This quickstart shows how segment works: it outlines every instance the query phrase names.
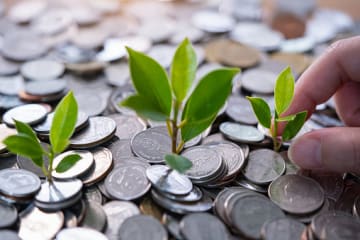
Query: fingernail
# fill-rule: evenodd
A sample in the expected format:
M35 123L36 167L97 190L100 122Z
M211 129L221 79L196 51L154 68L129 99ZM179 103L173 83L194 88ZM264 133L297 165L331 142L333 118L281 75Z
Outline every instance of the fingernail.
M319 139L311 139L307 138L303 139L301 138L297 140L290 146L288 153L289 151L289 157L291 161L303 168L308 169L317 169L322 168L321 151L321 143Z

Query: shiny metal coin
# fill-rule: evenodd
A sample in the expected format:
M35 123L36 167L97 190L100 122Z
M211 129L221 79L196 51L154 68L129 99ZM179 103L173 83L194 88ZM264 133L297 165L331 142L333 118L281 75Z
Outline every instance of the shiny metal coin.
M174 215L171 215L165 212L161 220L161 221L166 227L168 231L175 239L180 240L184 240L184 238L181 233L180 230L180 218Z
M1 229L6 228L8 228L14 225L18 218L18 214L17 209L13 206L1 201L0 202L0 217L1 215L0 222L0 227ZM1 233L0 235L1 237Z
M185 195L175 195L164 192L157 192L160 194L169 199L180 202L196 202L201 200L203 196L203 191L202 193L201 189L194 185L193 188L190 193L189 193Z
M81 221L81 226L93 229L98 231L101 232L105 229L107 221L106 215L105 212L100 204L96 202L90 201L86 203L86 209L84 218L82 222Z
M101 205L102 203L103 205L104 200L101 192L97 186L91 186L93 187L88 187L83 190L83 192L84 200L87 201L95 202Z
M45 119L45 118L47 114L47 109L43 106L39 104L27 104L25 105L19 106L11 109L4 113L3 118L2 117L3 122L10 126L14 126L15 125L14 120L21 121L28 124L33 125L38 123Z
M242 171L243 175L249 180L256 184L264 185L268 184L284 174L286 168L285 166L285 162L281 155L271 150L267 149L260 149L258 150L251 151L248 157L246 166Z
M24 80L22 76L18 75L14 75L10 76L1 76L0 79L0 92L1 94L15 96L24 89Z
M47 35L51 35L58 34L66 30L72 23L72 19L73 21L71 14L64 8L52 8L54 9L49 9L38 17L31 23L30 28L34 30L36 32L40 34Z
M267 187L255 184L245 179L240 176L234 181L234 184L245 188L256 192L263 193L267 193L268 191Z
M192 182L186 176L181 174L176 171L172 171L169 167L162 165L154 165L146 169L146 175L147 177L155 188L162 192L178 195L184 195L190 193L193 187Z
M40 180L38 176L28 171L20 169L5 169L0 171L0 192L4 195L11 197L18 198L30 197L36 194L40 189L41 184Z
M121 139L130 139L140 132L146 130L146 126L145 122L138 117L134 116L129 116L117 114L107 115L111 118L116 122L117 128L115 135L119 137Z
M100 115L105 111L107 104L106 98L97 91L95 90L83 90L75 93L75 97L77 101L79 110L84 112L89 116L91 117Z
M80 150L71 150L73 151L68 151L61 154L54 158L53 165L55 170L64 158L70 155L77 154L81 157L80 160L75 163L75 165L68 170L64 172L59 173L55 171L52 173L53 177L57 178L58 179L69 179L77 177L85 173L92 167L94 163L94 159L93 155L90 151Z
M89 126L84 129L72 137L70 141L70 147L78 149L89 148L97 146L110 140L114 135L116 131L116 125L115 121L110 118L106 117L90 117L89 120Z
M263 141L265 137L263 133L262 133L256 128L252 126L237 124L238 123L224 122L222 124L221 122L219 129L221 133L222 133L228 138L235 141L245 143L254 143Z
M157 127L153 128L150 128L137 134L132 138L131 142L131 146L132 150L136 155L146 159L151 163L164 163L164 158L166 154L171 153L171 140L168 134L162 131L156 131Z
M192 17L192 23L193 25L201 30L212 33L222 33L230 31L234 27L235 23L235 20L231 17L227 15L212 11L202 10L204 11L199 11L195 13Z
M321 238L332 240L339 240L347 238L350 239L356 239L360 238L360 222L356 217L352 216L338 216L334 218L333 218L331 222L330 222L324 227Z
M278 219L268 222L266 222L263 226L261 231L262 239L269 240L284 240L301 239L301 236L306 227L304 224L298 221L294 220L290 218L280 218L282 219Z
M170 39L170 41L172 44L177 45L181 43L186 37L193 43L199 42L200 41L205 37L205 33L201 30L195 27L190 25L191 24L181 23L183 24L178 24L178 25L175 30L175 32Z
M302 53L311 51L315 46L315 40L311 38L306 36L304 37L292 39L288 39L282 42L281 47L282 48L280 48L282 52L297 53Z
M187 239L209 240L228 239L229 233L223 222L216 217L208 213L194 213L185 216L180 223L180 227L182 235Z
M29 61L22 65L20 71L23 76L28 79L33 80L53 80L58 78L64 73L65 69L64 65L58 62L50 60L44 59L39 59L37 60Z
M35 81L27 82L25 85L25 92L28 94L36 96L46 96L51 95L58 94L62 92L66 89L66 81L64 80L56 79L58 80L53 80Z
M116 138L115 140L108 145L107 146L112 153L115 167L119 161L120 162L122 159L130 157L135 157L131 149L130 140L127 139L123 140L118 140L118 137L113 137Z
M5 124L0 124L0 153L2 153L6 151L6 146L3 142L6 138L12 135L18 134L17 133L16 129L7 127Z
M232 120L244 124L253 125L257 124L258 121L252 109L250 102L245 98L241 96L235 95L233 95L228 98L227 104L226 113Z
M45 10L47 6L47 2L46 1L38 0L31 0L33 1L19 2L15 4L9 9L8 16L11 20L17 23L28 23L39 15Z
M120 63L122 64L111 64L106 67L104 71L106 78L107 81L110 85L118 87L124 86L130 82L130 73L128 64L124 63Z
M148 38L153 42L156 43L163 42L167 40L171 37L174 32L174 30L176 27L176 23L171 19L166 17L160 16L159 17L147 19L147 20L142 22L141 26L138 29L137 34L141 36L144 36Z
M10 230L0 230L0 239L13 240L21 240L20 237L19 237L17 232Z
M20 68L20 65L18 63L7 60L5 58L1 57L0 58L0 75L3 76L14 75L18 73Z
M268 94L272 94L274 90L276 79L277 81L277 74L276 74L272 72L261 69L253 68L255 69L248 70L243 73L241 78L242 88L243 88L253 93Z
M108 193L114 198L118 200L132 200L137 199L141 197L146 194L146 192L150 189L151 185L146 176L146 169L141 166L137 165L130 165L126 166L120 166L115 169L109 174L105 180L105 187Z
M156 45L152 47L148 53L148 55L154 59L162 66L166 69L170 67L172 60L176 50L176 47L169 45L162 44L160 45Z
M75 227L73 228L69 228L61 230L56 236L56 240L104 240L108 240L108 238L103 234L95 230L83 227Z
M151 216L138 215L127 218L121 226L118 233L119 239L126 240L151 240L155 239L160 240L168 240L168 234L164 227L158 220Z
M324 202L324 191L320 185L315 181L309 178L296 175L285 175L280 177L271 183L269 187L269 196L271 200L284 210L291 213L298 214L306 214L314 211L320 208Z

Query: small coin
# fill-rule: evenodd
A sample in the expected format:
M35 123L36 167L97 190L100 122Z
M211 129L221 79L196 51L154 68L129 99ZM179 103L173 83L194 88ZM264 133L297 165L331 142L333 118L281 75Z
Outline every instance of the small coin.
M253 125L257 124L258 121L253 111L250 103L248 100L241 96L235 95L233 95L228 98L227 104L226 113L232 120L244 124Z
M87 26L97 24L101 19L100 11L99 13L96 9L92 8L89 6L77 5L79 6L74 6L69 9L71 13L72 16L78 25L86 27Z
M59 172L54 171L52 174L54 178L61 179L69 179L77 177L85 173L91 168L94 163L94 159L93 155L90 151L80 150L74 151L76 150L71 150L73 151L68 151L61 154L56 157L55 158L53 163L55 170L57 167L67 156L76 154L80 156L80 160L75 163L71 168L64 172L59 173Z
M103 234L95 230L83 227L75 227L71 228L67 228L60 231L56 236L56 240L107 240L108 238Z
M83 90L75 93L75 97L77 101L79 110L85 112L89 117L101 115L105 110L107 105L107 101L106 100L102 94L99 94L99 92L95 90Z
M191 24L181 23L183 24L178 24L178 25L175 31L176 31L172 36L170 39L170 42L175 45L177 45L181 43L186 37L193 43L199 42L200 41L205 37L205 33L201 30L195 27L190 25Z
M129 165L127 166L122 166L118 167L111 172L107 177L105 181L105 187L108 193L114 198L118 200L132 200L137 199L141 197L146 194L146 192L150 189L151 185L146 176L146 170L144 167L137 165Z
M33 21L32 22L30 27L36 32L40 34L47 35L53 35L58 34L64 31L72 24L72 20L73 20L70 13L64 8L52 8L54 9L49 9L38 17Z
M162 224L158 220L151 216L141 215L138 215L127 218L121 226L118 233L119 239L128 240L151 240L155 239L162 240L167 240L168 236L167 232ZM141 229L138 227L141 226Z
M256 192L263 193L267 193L268 191L267 187L255 184L247 180L241 175L234 181L234 184L245 188Z
M107 221L106 219L106 215L102 207L99 203L91 201L86 202L86 209L84 218L82 222L81 221L81 226L93 229L98 231L101 232L105 229Z
M3 140L4 140L9 136L17 134L17 133L16 129L10 128L8 127L4 124L0 124L0 153L2 153L6 151L6 146L3 142Z
M242 172L246 178L256 184L264 185L268 184L284 174L286 168L285 166L285 162L281 155L271 150L267 149L261 149L255 150L250 152L247 163L245 167Z
M190 193L189 193L185 195L175 195L164 192L157 192L160 194L169 199L179 202L196 202L201 200L203 196L203 191L202 193L201 189L194 185L193 188Z
M56 54L59 59L63 62L67 64L72 63L72 64L79 63L85 63L90 62L94 59L95 55L96 54L94 50L90 49L83 49L76 46L72 44L62 44L62 45L56 47Z
M70 141L70 147L80 149L94 147L106 142L111 139L114 135L116 131L116 125L115 121L110 118L106 117L90 117L89 120L89 126L84 129L72 137Z
M111 64L106 67L104 71L106 78L107 82L111 85L113 86L120 87L125 85L129 83L130 79L130 73L128 64L122 63L120 64Z
M32 196L38 192L40 188L41 183L39 177L32 173L28 171L20 169L5 169L0 171L0 192L5 195L16 198L17 197L21 198L26 197Z
M27 82L24 87L25 88L25 92L31 95L40 96L44 96L58 94L62 92L66 89L66 81L64 80L46 80L42 81L35 81Z
M58 62L50 60L44 59L40 59L36 60L30 61L22 65L20 70L22 75L26 78L28 79L35 80L53 80L58 78L63 74L65 69L64 65Z
M107 227L105 231L106 236L111 240L115 240L119 239L119 230L124 221L128 218L132 216L140 214L140 212L138 208L134 203L126 201L111 201L102 206L106 214L107 218Z
M19 106L11 109L4 113L3 118L3 122L10 126L14 126L14 119L28 124L33 125L38 123L45 119L45 118L47 114L48 113L46 108L42 105L38 104L27 104L25 105Z
M242 83L242 87L247 90L254 93L267 94L272 94L274 90L276 79L277 81L277 76L275 73L261 69L259 68L260 69L255 68L255 69L248 70L243 73L241 79Z
M111 118L116 122L117 128L115 135L119 137L121 139L130 139L136 135L138 133L145 130L146 126L145 122L138 117L134 116L129 116L117 114L107 115Z
M245 143L254 143L263 141L265 136L256 128L252 126L243 125L235 123L227 122L223 122L225 123L221 123L220 128L219 128L221 133L222 133L228 138L235 141Z
M304 230L305 230L306 226L300 222L292 219L290 218L280 218L282 219L278 219L265 223L263 226L261 231L262 239L269 240L284 240L301 239L301 235Z
M24 79L19 75L12 75L10 76L1 76L0 79L0 93L6 95L16 95L24 89Z
M146 21L142 22L142 23L138 30L138 35L148 37L152 42L157 43L167 41L172 35L174 32L175 27L176 29L176 24L172 19L165 17L160 16L162 17L151 18ZM160 28L158 27L161 26Z
M170 67L176 48L174 46L170 45L160 44L162 45L156 45L153 47L151 49L148 53L148 55L154 59L162 66L166 69Z
M190 193L193 187L192 182L184 175L180 174L176 171L171 171L171 169L166 166L162 165L154 165L146 169L146 175L154 187L160 191L172 194L179 195L184 195Z
M14 225L17 220L18 216L17 210L14 206L7 204L4 202L0 201L0 217L1 215L0 222L0 227L1 229L6 228L8 228ZM0 235L1 237L1 233Z
M101 203L102 205L104 200L102 195L101 192L97 186L92 186L84 189L83 193L85 201L88 201L95 202L101 205Z
M216 217L208 213L193 213L188 215L187 215L181 220L180 225L181 232L185 239L212 240L224 239L228 239L229 232L225 226L222 221L221 221ZM208 230L211 229L211 231Z
M17 232L10 230L0 230L0 239L13 240L21 240L20 237L19 237Z
M171 152L171 140L168 134L162 131L157 131L158 127L153 127L155 128L150 128L137 134L132 138L131 142L131 146L132 150L136 155L146 159L151 163L160 163L164 162L165 155Z
M271 200L284 210L291 213L298 214L306 214L314 211L320 208L324 202L324 191L320 185L315 181L309 178L296 175L285 175L280 177L270 184L269 189L269 196Z
M312 63L312 59L308 56L303 54L289 53L276 53L271 55L271 59L274 60L281 62L290 66L293 70L298 75L304 72L308 66Z
M343 238L352 239L356 239L360 238L360 222L356 217L352 216L338 216L334 218L324 227L321 237L322 238L332 240L345 239Z
M192 17L192 24L196 27L204 31L212 33L222 33L230 31L234 26L235 24L235 20L231 17L227 15L219 13L214 11L203 10L195 13Z
M166 227L168 231L175 239L180 240L184 240L184 238L181 234L180 229L180 218L174 215L170 215L169 213L164 213L161 221Z
M62 228L64 221L64 214L60 211L49 213L42 211L36 207L30 206L25 211L21 213L20 218L19 237L24 240L43 239L53 239L58 231Z
M18 63L7 60L5 58L1 57L0 58L0 75L3 76L14 75L18 73L20 68L19 64Z
M315 46L315 40L307 36L305 36L303 37L292 39L288 39L282 42L281 46L281 50L282 52L295 53L302 53L311 51Z
M77 31L76 35L73 35L70 40L70 42L77 46L81 48L88 49L96 49L102 47L104 43L107 36L107 33L98 27L93 27L89 28L81 28Z
M38 0L32 0L30 1L22 2L18 2L11 7L8 13L8 17L13 21L17 23L28 23L39 15L45 10L47 6L47 2L46 1Z

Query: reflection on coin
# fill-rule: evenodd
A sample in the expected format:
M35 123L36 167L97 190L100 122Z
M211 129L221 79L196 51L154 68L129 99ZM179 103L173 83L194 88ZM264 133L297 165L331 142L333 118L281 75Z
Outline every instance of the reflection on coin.
M10 230L0 230L0 239L13 240L21 240L17 233L17 232Z
M107 240L108 238L103 234L97 231L88 228L80 227L75 227L73 228L69 228L61 230L56 236L56 240L82 240L80 239L87 240Z
M4 113L3 117L3 121L8 125L10 126L14 126L14 119L28 124L33 125L40 122L46 117L47 113L47 109L43 106L39 104L28 104L20 106L11 109Z
M141 215L137 215L128 218L124 221L120 228L118 233L119 239L128 240L150 240L154 239L161 240L168 240L168 234L163 226L158 220L151 216Z
M75 97L77 101L79 110L85 112L87 115L92 116L96 116L101 114L105 111L107 103L106 100L98 91L94 90L83 90L83 91L75 93Z
M5 124L0 124L0 153L4 152L6 151L6 147L4 143L3 144L3 140L9 136L14 135L17 133L16 129L7 127Z
M32 173L28 171L20 169L5 169L0 171L0 191L1 193L10 197L19 197L19 198L32 196L39 191L41 183L39 177Z
M189 193L185 195L175 195L164 192L157 192L160 194L169 199L179 202L195 202L201 200L203 196L203 191L202 193L201 189L194 185L193 188L190 193Z
M53 177L57 178L58 179L68 179L77 177L83 174L91 168L91 167L94 163L94 159L93 155L90 151L78 150L76 151L68 151L61 154L56 157L55 158L53 163L54 167L54 169L56 169L63 159L70 155L72 155L76 154L80 156L80 160L75 163L71 168L64 172L59 173L55 171L52 173Z
M84 189L83 193L84 197L84 200L87 201L95 202L99 204L102 204L103 202L103 197L98 187L96 186L91 186L93 187L88 187Z
M47 213L42 211L36 207L31 206L23 212L20 217L19 237L24 240L45 239L52 239L58 231L62 228L64 221L64 214L60 211L51 213Z
M0 229L12 227L11 226L17 221L18 215L17 210L14 206L7 204L4 202L0 201L0 217L1 215L0 222Z
M8 14L9 18L13 21L17 23L26 23L30 21L36 17L40 14L45 10L47 6L47 2L46 1L38 0L32 0L30 1L22 2L18 2L11 7Z
M141 213L145 215L149 215L154 217L160 221L161 221L164 213L164 210L162 209L157 205L154 202L150 196L147 196L143 198L143 199L140 203L139 207L141 211Z
M146 125L144 121L143 121L139 118L135 116L129 116L117 114L112 114L112 115L107 116L111 118L116 122L117 128L115 135L119 137L121 139L130 139L138 133L145 130L146 129Z
M106 225L106 215L102 207L99 203L91 201L86 202L86 209L84 218L81 224L81 226L94 229L100 232L102 232L104 229Z
M228 98L226 113L232 120L244 124L253 125L257 124L258 121L253 111L250 103L248 100L241 96L235 95L233 95Z
M37 81L27 82L25 85L25 92L31 95L40 96L44 96L56 94L63 92L66 88L66 81L64 80L45 80L43 81Z
M277 76L275 73L261 69L255 69L257 68L249 70L248 70L243 73L241 78L242 82L242 87L247 90L254 93L267 94L272 94L274 90L276 79L277 81Z
M206 31L212 33L222 33L230 31L233 27L235 23L234 19L233 19L229 16L213 11L209 11L203 10L205 11L200 11L195 13L192 18L192 22L194 26L204 31Z
M301 239L301 235L304 230L305 230L306 226L300 222L293 220L289 218L281 218L265 223L263 226L261 232L262 238L266 240L284 240Z
M130 80L130 73L128 64L122 63L120 64L112 64L106 67L104 72L108 83L114 86L119 87L123 86L129 82Z
M284 210L291 213L298 214L306 214L314 211L320 208L324 201L324 192L321 186L315 181L309 178L296 175L285 175L280 177L270 184L269 189L269 196L271 200Z
M130 157L134 157L134 154L133 154L131 149L130 140L127 139L123 140L118 140L117 136L113 138L117 138L117 140L115 140L108 145L107 146L110 150L112 153L115 167L119 161L124 158Z
M28 79L35 80L53 80L59 78L63 73L65 69L63 65L64 64L59 63L55 61L43 59L39 59L37 60L29 61L22 65L20 70L22 75L26 78Z
M253 126L241 125L236 123L226 122L225 122L220 125L220 130L226 137L230 139L238 142L249 143L255 143L264 140L264 135L258 130L254 127Z
M285 162L280 154L271 150L267 149L261 149L255 150L250 152L247 163L245 167L242 172L247 179L257 184L263 185L268 184L276 179L282 175L285 171Z
M146 175L154 187L160 191L165 192L172 194L179 195L189 194L193 187L192 182L184 175L180 174L176 171L172 171L169 167L162 165L154 165L146 169Z

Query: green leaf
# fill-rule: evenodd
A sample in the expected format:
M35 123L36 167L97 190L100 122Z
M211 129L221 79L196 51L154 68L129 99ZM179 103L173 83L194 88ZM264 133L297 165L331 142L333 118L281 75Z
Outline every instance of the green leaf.
M282 135L283 141L287 141L291 139L296 136L296 135L300 130L305 122L307 114L307 111L302 111L304 112L297 113L295 118L294 119L294 120L288 122L287 125L286 125Z
M144 97L140 95L133 95L121 102L121 105L132 109L138 113L140 115L146 118L156 121L165 121L168 117L168 116L164 114L157 104L152 103L152 102L145 97Z
M169 154L165 155L165 161L168 166L172 169L177 171L180 173L184 173L184 172L192 167L192 162L186 158L182 156L175 154Z
M137 91L138 95L141 95L142 97L156 106L156 109L159 109L163 115L169 117L171 112L172 98L170 86L168 78L166 73L163 67L153 59L141 53L131 49L132 48L127 48L129 56L129 64L132 81L134 86Z
M289 115L284 117L277 118L276 121L279 122L286 122L294 120L296 116L294 113L293 115Z
M176 98L179 102L183 101L187 94L195 78L197 65L196 54L192 46L190 41L186 38L179 46L176 51L173 60L171 70L171 82L173 91Z
M38 139L35 133L29 125L25 123L18 121L14 119L15 123L15 127L16 127L18 133L20 133L24 134L33 139L33 140L38 142Z
M50 132L50 141L52 149L55 154L60 153L65 150L69 143L69 140L73 133L75 129L77 119L78 111L78 106L75 98L72 92L69 92L61 101L56 107L51 127Z
M287 67L286 69L281 72L277 79L274 92L275 104L275 108L278 115L280 115L287 110L291 103L294 93L294 89L295 83L293 75L292 75L290 67Z
M75 165L81 158L81 156L77 154L70 154L72 155L68 155L62 159L56 167L55 170L57 173L61 173L65 172Z
M22 133L18 133L20 134L10 136L6 138L3 142L6 146L9 151L16 154L32 159L32 160L37 166L41 167L43 164L43 160L42 156L43 154L43 150L39 142L38 141L33 139L27 135Z
M268 128L268 130L271 126L271 117L272 119L270 107L268 105L263 99L255 97L246 97L250 102L253 110L260 124L266 128Z
M227 68L212 71L201 79L187 101L182 116L182 121L185 123L181 131L182 139L186 142L199 134L209 127L219 111L224 105L229 94L230 94L232 87L232 79L239 71L239 69Z

